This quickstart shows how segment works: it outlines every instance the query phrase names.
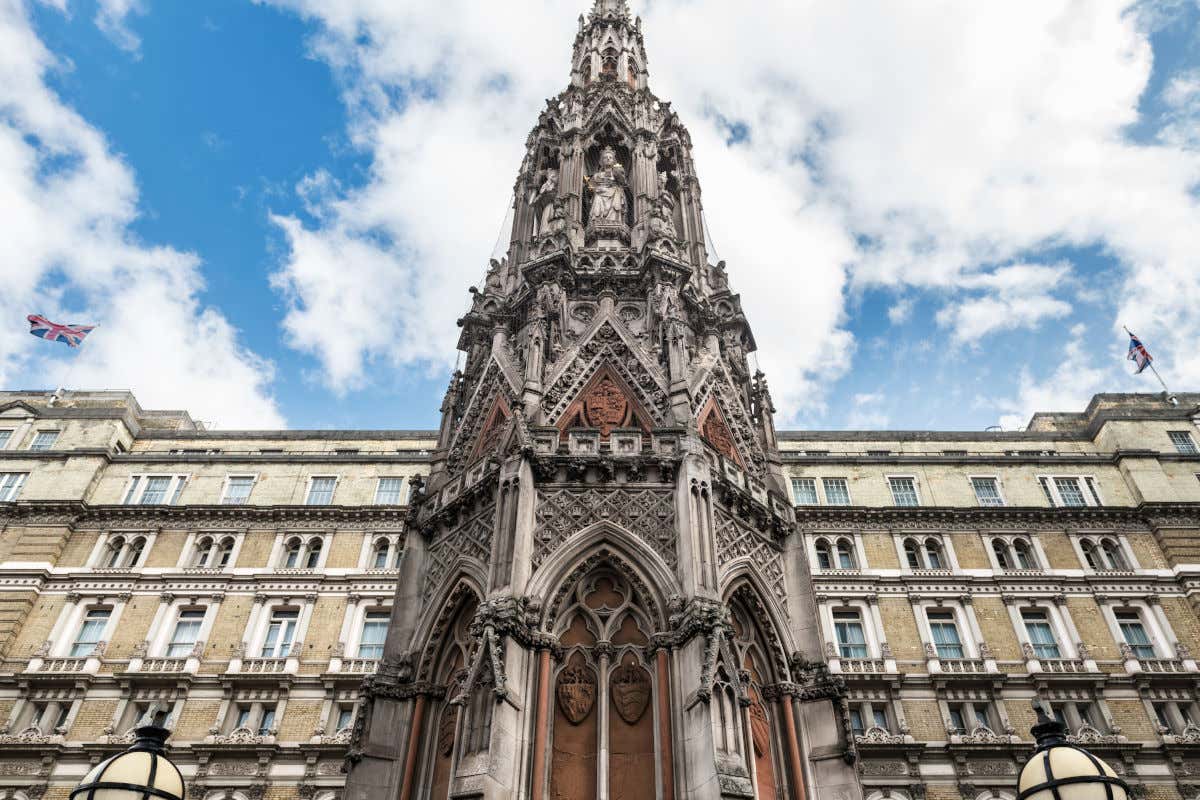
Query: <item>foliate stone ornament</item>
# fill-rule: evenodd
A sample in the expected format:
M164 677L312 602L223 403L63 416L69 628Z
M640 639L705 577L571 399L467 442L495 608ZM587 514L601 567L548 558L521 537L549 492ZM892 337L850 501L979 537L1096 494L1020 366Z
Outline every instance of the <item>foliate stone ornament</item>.
M621 718L629 725L634 725L641 719L649 705L651 690L650 677L643 668L633 664L624 664L614 672L611 687L615 706Z
M594 706L596 695L595 677L588 667L577 664L572 664L565 667L558 677L556 694L560 709L569 722L574 725L579 725L587 718Z

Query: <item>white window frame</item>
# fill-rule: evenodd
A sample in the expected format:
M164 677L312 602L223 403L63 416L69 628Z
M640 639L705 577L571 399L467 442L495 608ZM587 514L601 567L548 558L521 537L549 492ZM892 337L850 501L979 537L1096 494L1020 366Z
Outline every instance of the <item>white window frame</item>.
M15 437L16 430L12 428L0 428L0 451L7 450L12 444L13 440Z
M913 474L887 474L885 479L892 502L892 507L899 508L916 508L923 507L924 503L921 488L920 481L917 475ZM892 480L911 480L916 501L916 505L901 505L896 502L896 495L894 487L892 485Z
M88 560L88 564L92 569L107 570L129 570L137 567L144 566L144 561L153 547L156 538L154 532L138 531L111 531L100 537ZM118 539L124 540L120 549L120 558L118 564L110 566L108 554L112 551L111 545ZM129 562L133 541L140 538L145 542L138 560L136 564Z
M360 556L359 569L363 571L376 571L384 570L393 571L398 569L399 558L402 553L402 535L398 533L380 531L364 537L363 547ZM381 540L387 540L389 547L386 567L378 568L374 565L376 547Z
M235 568L244 539L242 533L231 531L195 531L190 534L181 554L177 567L183 569L220 569L231 573ZM205 565L201 566L194 563L199 549L200 542L206 538L213 539L213 555L210 561ZM233 543L228 565L222 567L214 562L219 561L220 545L225 539L232 539Z
M1090 532L1070 536L1072 544L1084 572L1095 574L1106 574L1137 571L1141 568L1125 536L1116 532ZM1085 540L1090 542L1096 548L1100 548L1101 542L1107 538L1115 542L1126 565L1126 569L1094 569L1088 562L1083 545Z
M819 489L823 503L828 506L847 507L853 505L853 496L851 492L850 481L849 476L842 476L833 475L819 477ZM840 481L845 484L847 503L833 503L829 501L827 489L826 485L826 481Z
M300 657L295 646L302 643L301 628L304 622L304 610L302 606L290 605L281 603L264 609L263 620L256 647L252 651L255 658L285 659ZM265 651L268 643L271 628L277 615L294 614L294 623L291 627L290 637L286 639L287 645L287 653L282 653L282 639L277 640L272 646L272 653L268 656ZM280 630L281 634L287 629L287 625L281 625Z
M148 485L151 479L168 479L168 484L164 495L165 501L161 503L148 504L154 506L168 506L177 505L177 501L190 480L190 474L137 473L129 476L122 491L120 504L134 506L141 505Z
M999 573L1022 572L1042 572L1047 569L1048 561L1037 538L1027 534L1015 534L1008 532L993 532L983 531L982 535L984 542L984 546L993 570ZM1033 566L1024 569L1016 564L1016 550L1015 545L1018 540L1022 541L1026 544L1031 557L1034 561ZM1013 560L1014 564L1006 569L1001 566L995 554L993 544L997 540L1003 541Z
M1057 610L1045 605L1030 604L1018 607L1017 613L1022 629L1019 633L1023 634L1023 641L1028 641L1032 647L1037 648L1029 634L1028 625L1025 617L1026 613L1040 614L1049 628L1058 652L1057 660L1075 658L1075 653ZM1034 657L1040 660L1044 657L1037 654L1035 649Z
M63 432L61 428L36 429L29 445L28 450L32 452L42 452L53 451L57 446ZM49 446L38 446L38 440L43 435L53 433L56 437L50 442Z
M992 474L975 474L968 476L968 483L971 488L977 504L981 508L992 508L1007 507L1008 503L1001 479L998 475ZM999 505L986 505L982 502L975 485L976 480L982 481L987 480L993 481L999 498Z
M855 599L849 599L839 602L823 603L819 608L820 621L826 641L833 644L837 658L842 658L834 620L834 612L856 611L864 631L868 653L866 659L876 659L881 657L882 647L882 640L876 627L875 616L869 604L865 600Z
M390 625L392 609L390 607L376 606L365 609L358 626L357 641L353 654L353 658L373 658L361 655L361 650L365 643L364 641L367 622L370 616L387 614L388 619L384 626L384 636L383 641L379 642L380 654L376 660L381 660L383 656L383 648L386 642L388 627Z
M1043 487L1050 492L1054 508L1090 508L1105 507L1107 504L1100 487L1100 483L1095 475L1089 474L1070 475L1066 474L1038 474L1036 478ZM1080 491L1084 498L1084 506L1066 505L1063 501L1056 480L1078 480Z
M197 644L202 642L209 615L207 606L190 605L174 608L171 618L171 623L168 627L167 634L161 650L163 657L172 658L188 658L194 650ZM187 652L180 655L171 655L170 650L176 644L174 640L179 630L179 626L185 614L194 615L199 612L199 619L193 639Z
M101 642L108 641L108 633L115 617L115 608L110 605L97 604L83 608L75 621L72 628L73 632L65 643L64 655L71 658L88 658L92 656L95 647ZM107 615L103 625L99 630L96 640L84 644L91 644L93 648L78 655L73 654L91 614L103 610Z
M382 476L378 476L375 491L373 505L404 505L404 499L403 492L405 485L405 480L404 476L395 476L386 475ZM395 503L384 504L380 502L380 496L383 482L387 480L392 480L399 481L396 494L396 499Z
M22 490L29 473L25 472L0 472L0 502L12 502L18 499Z
M1169 437L1176 452L1181 455L1200 455L1200 447L1198 447L1195 437L1191 431L1176 431L1167 431ZM1186 441L1182 442L1176 440L1176 436L1186 437Z
M893 540L902 571L911 573L916 570L941 572L950 571L958 571L959 567L950 537L939 532L923 531L911 531L894 535ZM941 568L935 568L928 566L928 555L926 545L928 539L935 539L939 543L942 555L946 563ZM904 546L905 540L913 539L918 545L922 566L914 568L909 565Z
M1105 604L1103 608L1104 616L1118 645L1128 644L1117 618L1117 612L1132 612L1137 615L1138 621L1150 640L1150 645L1153 651L1153 659L1175 659L1177 654L1173 650L1171 643L1174 639L1170 630L1164 630L1158 617L1146 602L1137 600L1126 602ZM1141 657L1134 655L1135 660L1143 660Z
M316 533L286 533L282 539L276 561L276 569L314 571L322 569L328 557L329 549L329 537L324 534ZM287 563L288 544L295 539L300 539L300 549L296 565L288 567ZM312 567L305 566L314 541L320 541L320 553L316 564Z
M810 562L814 570L829 571L859 571L864 569L865 564L863 543L861 539L861 534L841 531L835 532L823 531L809 536L807 545ZM838 555L838 543L844 539L850 543L854 563L852 567L841 567ZM831 566L825 569L819 565L818 544L822 539L830 545Z
M251 473L234 473L226 475L221 492L220 505L249 505L253 491L258 481L258 475ZM247 478L250 482L250 489L245 498L241 503L229 503L230 497L229 492L234 480L246 480Z
M335 505L334 500L336 496L337 489L340 483L340 476L336 475L321 474L309 476L303 502L305 506L313 505L317 507ZM318 504L314 504L310 502L315 482L319 480L333 480L333 486L330 492L330 499L328 503Z

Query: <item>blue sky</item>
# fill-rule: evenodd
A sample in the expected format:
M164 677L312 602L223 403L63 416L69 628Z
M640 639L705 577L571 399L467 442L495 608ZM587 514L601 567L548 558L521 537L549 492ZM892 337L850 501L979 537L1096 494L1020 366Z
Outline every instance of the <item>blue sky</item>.
M0 69L0 208L13 235L0 249L0 274L13 289L0 305L18 330L0 333L0 378L7 387L133 388L147 407L184 407L218 427L414 428L435 426L467 287L482 274L504 217L513 177L540 104L564 85L574 21L586 0L525 0L499 10L479 1L263 0L137 3L130 0L0 0L0 35L13 44ZM1179 389L1199 387L1200 215L1200 6L1193 1L1044 0L996 4L757 1L748 15L718 0L658 0L633 6L645 16L653 89L674 103L692 130L712 238L747 306L786 426L970 429L1022 425L1033 410L1077 410L1094 391L1154 391L1153 379L1128 375L1120 323L1138 329ZM77 360L22 333L29 311L103 325Z

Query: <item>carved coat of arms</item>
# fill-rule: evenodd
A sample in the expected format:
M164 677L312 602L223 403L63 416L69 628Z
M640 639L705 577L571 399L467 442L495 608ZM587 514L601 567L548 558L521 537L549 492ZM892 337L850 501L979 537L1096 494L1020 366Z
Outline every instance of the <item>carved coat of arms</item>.
M614 674L611 686L613 701L619 715L628 725L634 725L640 720L648 707L651 691L650 679L644 669L632 664L627 664L618 668Z
M592 427L601 429L603 435L607 436L613 428L624 424L629 410L629 403L623 392L611 378L605 376L590 390L584 399L584 410L588 424Z
M596 683L594 675L587 667L572 663L561 672L558 679L556 693L560 708L569 722L574 725L578 725L586 719L594 706L596 695Z

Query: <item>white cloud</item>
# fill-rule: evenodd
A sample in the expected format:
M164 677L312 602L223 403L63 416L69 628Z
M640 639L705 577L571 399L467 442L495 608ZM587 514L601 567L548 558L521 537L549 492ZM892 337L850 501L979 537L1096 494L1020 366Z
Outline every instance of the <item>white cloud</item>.
M900 297L892 306L888 311L889 321L894 325L901 325L907 322L911 317L915 304L915 300L910 297Z
M1075 325L1071 330L1057 367L1051 376L1040 380L1033 376L1027 366L1022 371L1017 394L1013 397L1002 399L997 406L1003 413L999 421L1004 430L1022 430L1036 412L1077 412L1083 410L1092 396L1110 386L1111 377L1106 370L1092 366L1086 354L1084 343L1086 328L1082 325Z
M72 388L133 389L145 407L186 408L223 426L276 426L284 423L269 390L272 368L238 343L236 332L219 313L200 304L202 281L197 256L140 242L129 229L138 214L138 194L132 170L110 150L104 136L64 103L47 85L47 74L58 66L33 31L22 2L0 2L0 214L6 232L0 239L0 317L10 322L0 328L0 384L12 385L15 380L48 388L69 373ZM68 372L60 359L65 348L30 337L20 323L28 313L41 313L57 321L101 324L81 352L68 354L74 363Z
M823 391L846 367L855 343L845 328L847 293L886 286L909 298L931 291L948 302L940 321L961 343L981 343L1000 332L1065 318L1072 310L1061 295L1064 268L1031 263L1046 248L1095 247L1117 259L1131 290L1122 313L1156 336L1188 382L1200 384L1200 352L1189 345L1200 333L1200 212L1193 189L1200 181L1200 155L1174 140L1139 145L1128 137L1154 64L1148 29L1178 15L1178 4L1127 0L1022 0L995 4L869 0L851 5L807 0L755 0L752 8L725 0L659 0L643 5L654 89L674 104L692 131L709 224L736 289L742 292L786 424L822 408ZM276 278L293 302L287 328L300 346L318 355L333 382L360 385L373 362L446 362L466 298L461 289L481 275L528 132L543 100L564 88L574 20L586 0L516 0L502 5L461 0L259 0L298 12L317 25L313 51L336 69L352 111L351 137L376 160L364 186L325 195L316 221L279 220L293 248ZM400 344L389 348L369 329L346 334L336 323L364 302L353 285L361 273L378 279L390 302L369 304ZM749 138L727 145L729 121L745 124ZM370 254L362 267L341 255L352 244Z
M845 424L848 430L879 430L886 429L890 423L890 418L883 407L887 400L886 396L880 393L859 393L854 396L851 403L851 409Z
M1072 273L1069 265L1054 266L1020 264L1003 267L990 273L962 277L958 283L965 290L982 290L984 294L957 300L945 306L936 316L937 325L951 330L954 341L960 344L976 344L986 336L996 331L1035 327L1044 320L1065 317L1071 313L1072 305L1051 296L1051 292L1062 289Z
M128 28L128 17L144 13L143 0L98 0L98 5L95 23L106 36L121 49L131 53L138 53L141 43L140 38Z

